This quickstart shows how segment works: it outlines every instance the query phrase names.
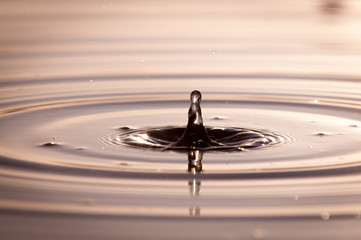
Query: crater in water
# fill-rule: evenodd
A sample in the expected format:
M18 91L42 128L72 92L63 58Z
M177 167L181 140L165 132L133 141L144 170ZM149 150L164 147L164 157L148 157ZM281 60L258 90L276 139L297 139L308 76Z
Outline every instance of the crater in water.
M191 104L188 113L188 123L186 127L181 127L171 126L154 128L138 129L135 130L128 127L121 127L122 134L116 134L112 142L134 147L143 148L148 148L166 150L177 150L175 151L188 150L219 151L244 151L247 149L253 149L273 145L285 141L286 137L270 131L251 129L236 127L204 127L203 120L200 104L202 96L199 91L195 90L190 94Z

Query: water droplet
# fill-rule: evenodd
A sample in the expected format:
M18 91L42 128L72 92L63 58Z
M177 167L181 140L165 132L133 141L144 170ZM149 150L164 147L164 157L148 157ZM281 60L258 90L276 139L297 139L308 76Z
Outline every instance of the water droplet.
M326 221L329 220L330 216L331 215L327 212L322 212L321 215L321 219Z
M299 200L299 196L298 195L294 195L293 199L294 201L298 201Z
M216 116L216 117L211 118L214 120L224 120L224 118L220 116Z
M216 51L212 51L212 54L215 55L216 55Z
M125 131L133 129L132 128L128 126L122 126L124 127L119 127L119 130L124 130Z
M119 163L120 166L129 166L129 164L124 162Z
M356 128L361 127L359 125L353 124L349 126L352 127Z
M43 143L42 146L47 147L54 147L61 146L57 143L53 142L46 142L48 143Z
M254 239L262 239L263 235L263 234L262 230L258 229L254 229L252 233L253 240Z
M90 79L90 82L93 82L93 79Z
M313 101L314 103L318 103L319 102L318 99L314 99Z

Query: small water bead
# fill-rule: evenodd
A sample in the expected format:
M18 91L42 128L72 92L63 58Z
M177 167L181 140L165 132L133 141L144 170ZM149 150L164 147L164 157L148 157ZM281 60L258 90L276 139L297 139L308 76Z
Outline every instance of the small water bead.
M223 120L225 119L221 116L217 116L212 118L214 120Z
M60 146L60 144L53 142L46 142L48 143L44 143L40 146L47 147L55 147Z

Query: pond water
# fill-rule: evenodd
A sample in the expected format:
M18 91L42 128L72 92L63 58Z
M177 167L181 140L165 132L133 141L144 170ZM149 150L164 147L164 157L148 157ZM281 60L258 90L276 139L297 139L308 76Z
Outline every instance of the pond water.
M361 234L361 85L361 41L360 20L361 4L357 1L228 1L224 2L160 1L74 1L67 3L40 1L4 1L0 16L0 28L4 33L0 38L0 93L0 233L10 239L65 239L275 239L358 239ZM203 122L211 138L225 146L180 147L173 145L183 133L188 122L189 94L195 89L201 91Z

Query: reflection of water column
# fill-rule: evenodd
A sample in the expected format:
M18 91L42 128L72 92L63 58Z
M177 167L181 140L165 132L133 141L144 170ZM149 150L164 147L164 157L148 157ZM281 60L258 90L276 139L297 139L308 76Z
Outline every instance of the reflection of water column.
M192 175L192 179L188 181L189 191L190 191L190 195L194 198L198 197L200 193L201 184L201 180L196 178L200 173L201 175L202 169L202 164L201 162L203 157L203 153L201 151L197 150L191 150L188 154L188 172ZM200 207L192 206L189 210L189 215L192 216L199 216L200 214L201 209Z
M191 150L188 154L188 172L192 173L194 176L198 173L201 173L202 171L202 163L201 163L203 156L203 152L202 152L199 150Z

